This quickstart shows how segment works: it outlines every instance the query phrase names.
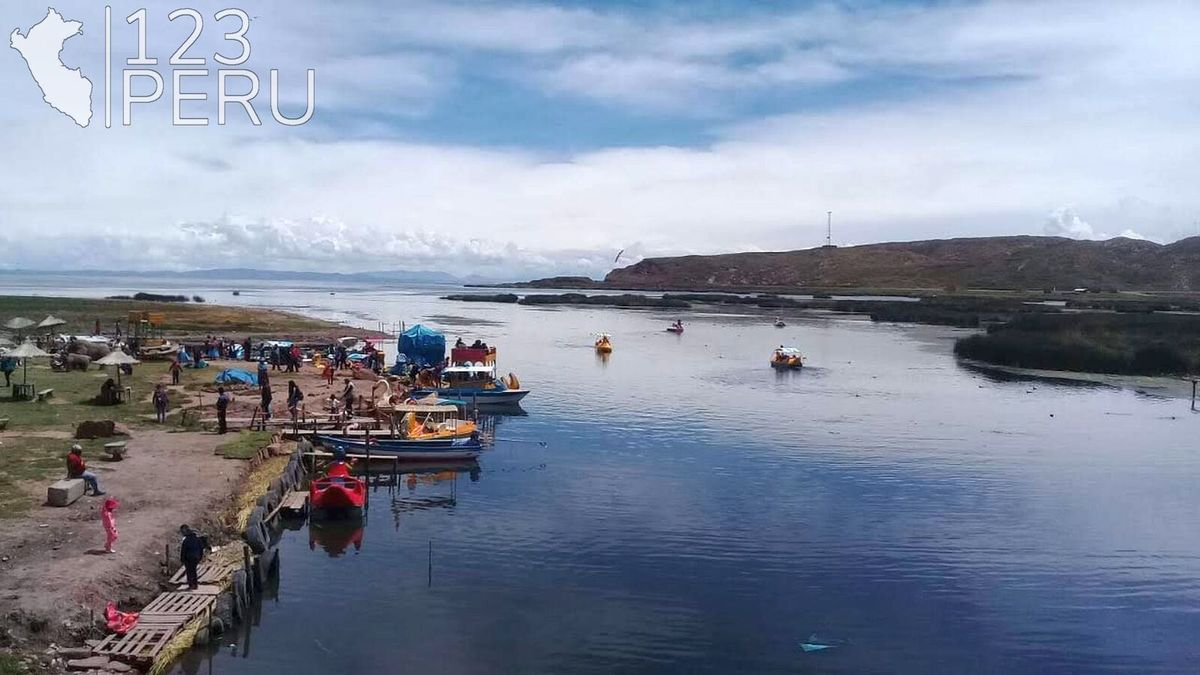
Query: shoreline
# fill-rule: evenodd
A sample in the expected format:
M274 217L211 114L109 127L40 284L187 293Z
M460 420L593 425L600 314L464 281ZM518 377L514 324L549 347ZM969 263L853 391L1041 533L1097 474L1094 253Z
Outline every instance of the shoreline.
M177 549L179 524L186 523L238 548L240 560L243 527L231 530L277 482L278 475L253 481L265 447L278 447L278 442L240 434L234 425L226 436L182 424L185 411L192 419L212 409L212 378L224 367L243 367L244 362L213 361L208 369L183 369L181 383L167 388L172 402L166 425L155 424L149 399L154 384L169 384L168 361L146 361L124 379L134 390L134 400L118 406L94 406L90 400L108 375L95 365L87 371L52 372L44 359L33 359L28 370L29 380L56 390L45 402L0 401L0 417L9 421L0 434L0 601L0 673L18 667L32 673L65 671L67 656L78 659L86 644L104 636L103 608L111 600L123 610L138 609L171 585L166 583L179 567ZM68 320L62 332L90 333L94 313L107 323L129 311L162 311L180 320L163 335L174 341L223 334L231 338L296 338L328 343L345 334L381 338L381 333L281 310L196 304L183 313L177 304L54 297L0 296L0 319L20 315L41 318L40 310ZM63 475L66 451L74 442L83 445L88 469L96 473L105 492L119 500L117 554L103 555L104 534L99 521L100 497L84 496L65 508L43 505L47 486ZM75 440L80 421L109 419L124 427L122 435L94 440ZM121 461L104 461L104 442L127 441L129 451ZM280 372L272 381L277 412L281 414L288 379ZM257 392L241 395L231 412L257 398ZM321 394L311 385L311 404L319 404ZM73 649L50 651L60 645L79 645ZM321 379L310 367L304 378Z

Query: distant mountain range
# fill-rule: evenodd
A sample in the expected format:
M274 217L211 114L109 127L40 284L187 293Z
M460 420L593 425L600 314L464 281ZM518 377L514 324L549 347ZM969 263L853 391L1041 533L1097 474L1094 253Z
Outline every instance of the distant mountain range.
M408 271L402 270L347 273L302 271L263 270L250 268L222 268L184 271L121 271L121 276L152 278L176 278L222 280L305 281L325 281L343 283L365 282L376 283L442 284L459 285L466 283L487 283L493 279L474 276L460 277L442 272ZM0 274L39 274L69 276L113 275L112 270L84 270L62 271L32 270L0 270Z
M579 277L559 277L520 284L526 287L644 289L649 290L687 290L864 289L943 289L1068 290L1083 288L1094 290L1200 291L1200 237L1187 238L1168 245L1126 238L1095 241L1039 236L1014 236L887 243L790 251L651 258L609 273L602 283Z
M604 285L639 288L764 287L797 288L903 288L926 289L962 288L991 289L1103 289L1173 291L1200 291L1200 237L1187 238L1167 245L1121 237L1099 242L1058 237L1012 236L1006 237L969 238L874 244L841 248L830 247L775 253L747 253L646 259L628 267L608 273Z

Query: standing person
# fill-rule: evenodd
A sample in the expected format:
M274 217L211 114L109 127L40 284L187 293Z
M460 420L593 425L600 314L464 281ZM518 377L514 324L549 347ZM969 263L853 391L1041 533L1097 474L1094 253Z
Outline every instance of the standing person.
M112 548L119 537L115 517L115 511L119 506L119 502L110 497L105 499L102 505L100 514L103 527L106 533L106 541L104 551L108 554L114 554L116 549Z
M332 386L334 382L335 372L333 362L326 358L322 373L329 386Z
M105 494L100 488L97 478L95 474L87 470L86 464L82 457L82 449L80 445L76 444L71 447L67 459L68 478L79 478L85 481L85 495L86 493L86 488L90 487L94 496L101 496Z
M172 360L171 364L169 367L169 371L171 375L173 385L177 385L180 383L181 367L178 358Z
M243 345L243 349L244 351L243 356L245 361L250 362L252 359L251 351L252 353L252 342L250 337L247 337Z
M302 354L300 349L297 345L293 345L290 351L291 355L291 362L293 366L293 372L298 372L302 364Z
M99 318L95 318L94 329L93 335L97 336L101 335L101 323Z
M226 415L229 404L232 399L231 395L225 391L223 387L218 387L218 395L216 403L217 414L218 418L219 434L225 434L227 431L227 426Z
M345 412L348 417L353 416L354 412L355 386L350 378L344 379L345 387L342 393L342 396Z
M5 387L11 387L11 374L16 370L17 359L5 356L0 357L0 372L3 372L5 380Z
M190 590L196 590L199 584L198 577L198 566L203 559L205 550L209 548L207 538L200 535L187 525L180 525L180 532L182 539L180 546L180 558L185 570L187 583Z
M271 418L271 405L273 398L272 392L269 385L263 385L260 392L261 400L260 407L263 413L263 417L264 421L269 421Z
M160 384L156 384L152 399L156 411L156 415L158 423L165 423L166 419L167 410L169 403L168 395L164 385Z
M288 384L289 390L287 401L287 406L293 422L297 421L299 410L299 406L304 397L300 389L293 379Z
M266 361L260 358L257 368L258 382L260 386L269 386L269 374Z

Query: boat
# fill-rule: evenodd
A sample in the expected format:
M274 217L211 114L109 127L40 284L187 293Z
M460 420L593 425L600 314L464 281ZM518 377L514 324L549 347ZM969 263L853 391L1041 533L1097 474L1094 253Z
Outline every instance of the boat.
M595 343L595 350L600 353L610 353L613 351L613 347L610 336L607 334L600 334Z
M369 454L406 461L429 461L474 459L482 452L482 445L477 438L446 438L423 440L414 440L395 438L376 438L364 439L318 435L315 440L326 448L363 455Z
M393 407L393 412L402 413L400 430L404 438L410 440L427 440L452 438L469 438L477 432L477 426L474 421L458 419L456 415L458 410L457 406L402 405ZM422 419L418 420L418 415L423 415Z
M442 377L436 388L429 386L418 388L410 394L415 397L421 397L433 394L438 396L463 400L472 406L507 405L516 404L529 394L529 390L521 388L519 380L512 374L502 378L497 377L495 365L477 365L453 365L442 370Z
M362 480L345 474L333 474L314 479L310 484L310 503L313 509L319 509L327 511L349 511L362 508L366 495L366 486Z
M782 328L786 326L786 324L781 318L777 318L774 323L775 328Z
M683 324L681 320L677 320L676 322L666 329L666 333L667 332L678 334L682 334L684 332L684 328Z
M232 293L233 296L240 296L240 290L233 290Z
M803 362L804 358L799 349L795 348L781 346L773 352L770 363L772 367L782 369L798 369L803 367Z

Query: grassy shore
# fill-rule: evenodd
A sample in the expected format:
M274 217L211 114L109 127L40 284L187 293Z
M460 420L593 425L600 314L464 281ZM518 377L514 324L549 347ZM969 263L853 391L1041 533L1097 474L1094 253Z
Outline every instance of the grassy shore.
M236 307L207 304L154 302L131 300L94 299L30 296L0 296L0 324L16 315L39 321L49 313L66 321L67 325L54 329L58 332L92 334L97 319L104 333L112 333L115 322L120 321L123 331L127 329L128 314L133 311L161 312L166 318L164 329L167 337L180 338L210 335L220 335L232 338L248 336L287 336L294 339L335 338L347 329L336 323L309 318L283 311L254 307Z
M1186 375L1200 371L1200 316L1168 314L1064 313L1019 316L1005 323L990 327L986 334L969 336L956 341L955 353L965 358L998 365L1023 368L1131 375Z

